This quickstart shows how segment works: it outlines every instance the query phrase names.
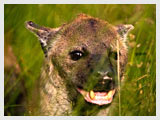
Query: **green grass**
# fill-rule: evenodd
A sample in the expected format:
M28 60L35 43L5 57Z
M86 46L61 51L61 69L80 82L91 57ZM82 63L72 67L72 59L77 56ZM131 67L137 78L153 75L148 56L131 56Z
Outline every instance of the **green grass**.
M31 20L41 25L52 27L57 27L61 25L74 19L78 13L85 13L90 15L107 21L112 24L116 25L121 24L132 24L136 28L131 32L135 37L133 40L131 36L128 41L129 47L129 54L128 63L126 69L125 78L124 82L121 87L121 116L152 116L156 115L156 5L5 5L4 11L5 31L5 49L7 49L6 45L7 46L11 46L14 54L16 58L16 63L20 66L20 71L17 76L15 72L15 67L9 68L5 67L5 82L4 86L5 90L4 97L5 95L5 115L27 115L27 112L25 110L21 112L17 112L20 107L26 107L26 105L31 98L31 94L34 88L35 81L39 80L40 73L40 69L43 63L44 56L40 46L39 42L36 37L29 32L25 27L24 22L28 20ZM118 116L119 112L118 95L117 95L113 102L113 106L110 112L110 115ZM20 98L25 98L26 102L19 102ZM5 50L5 54L7 57L7 50Z

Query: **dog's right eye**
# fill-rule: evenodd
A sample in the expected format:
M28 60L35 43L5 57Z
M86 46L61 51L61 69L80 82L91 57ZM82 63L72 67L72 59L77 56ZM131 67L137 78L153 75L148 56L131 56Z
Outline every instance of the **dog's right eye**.
M80 51L76 50L74 51L73 51L69 53L72 60L76 61L80 59L83 55L84 53Z
M117 56L118 58L117 53L118 52L111 52L109 55L109 57L115 60L117 60Z

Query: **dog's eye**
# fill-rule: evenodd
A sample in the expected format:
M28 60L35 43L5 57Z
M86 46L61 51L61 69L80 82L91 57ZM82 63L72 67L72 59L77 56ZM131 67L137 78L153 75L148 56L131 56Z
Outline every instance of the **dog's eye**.
M76 50L74 51L73 51L69 53L72 60L76 61L80 59L83 55L83 52Z
M114 59L115 60L117 60L118 56L117 57L117 52L112 52L110 55L110 57Z

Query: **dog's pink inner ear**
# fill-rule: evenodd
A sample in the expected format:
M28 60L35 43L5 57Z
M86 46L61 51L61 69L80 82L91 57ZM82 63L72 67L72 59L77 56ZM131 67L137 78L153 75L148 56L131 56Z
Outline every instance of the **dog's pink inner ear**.
M134 29L134 26L130 24L126 25L120 25L116 26L116 29L120 36L125 40L126 40L126 37L130 31Z
M51 40L54 36L61 28L62 27L57 28L53 28L43 27L38 25L31 21L27 21L26 24L26 28L35 34L38 38L41 44L41 46L45 54L46 54L48 50L48 46L47 48L49 40Z

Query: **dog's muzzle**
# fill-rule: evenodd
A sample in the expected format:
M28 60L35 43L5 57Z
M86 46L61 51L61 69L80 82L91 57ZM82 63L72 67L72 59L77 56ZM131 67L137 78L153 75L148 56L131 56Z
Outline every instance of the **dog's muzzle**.
M108 72L98 72L102 77L97 83L92 90L88 91L84 90L80 88L77 88L78 92L81 93L81 94L87 102L99 105L105 105L111 103L116 92L116 89L114 87L114 80L110 75L109 77Z

